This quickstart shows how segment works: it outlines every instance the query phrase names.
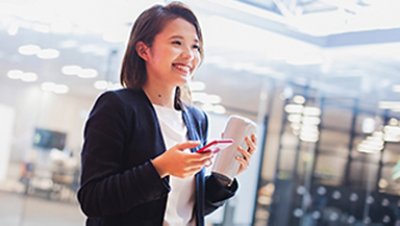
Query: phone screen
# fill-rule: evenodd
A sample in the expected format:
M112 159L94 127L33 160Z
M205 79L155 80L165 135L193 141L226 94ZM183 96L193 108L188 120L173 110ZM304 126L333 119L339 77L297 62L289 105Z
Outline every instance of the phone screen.
M226 148L232 144L233 142L233 140L231 139L222 139L218 140L215 140L209 143L197 151L197 152L201 153L210 151L214 153L216 153Z

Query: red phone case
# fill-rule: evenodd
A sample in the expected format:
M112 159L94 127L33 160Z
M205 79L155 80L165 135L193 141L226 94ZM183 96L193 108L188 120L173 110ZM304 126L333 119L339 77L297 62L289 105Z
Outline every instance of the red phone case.
M209 151L211 151L214 153L220 152L219 151L224 149L229 146L233 143L233 140L231 139L222 139L220 140L214 140L203 147L197 151L197 152L201 153Z

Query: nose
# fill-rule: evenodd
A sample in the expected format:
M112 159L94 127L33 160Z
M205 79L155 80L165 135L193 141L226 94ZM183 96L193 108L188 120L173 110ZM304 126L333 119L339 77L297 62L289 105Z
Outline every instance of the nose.
M189 47L185 47L181 54L184 59L187 60L193 60L195 55L194 51L196 51L193 48Z

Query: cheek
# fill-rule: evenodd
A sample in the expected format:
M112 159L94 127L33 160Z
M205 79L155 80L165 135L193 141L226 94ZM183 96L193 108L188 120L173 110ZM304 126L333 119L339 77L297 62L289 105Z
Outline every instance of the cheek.
M200 54L196 54L193 61L194 61L194 66L195 64L196 68L198 67L201 61L201 57Z
M168 48L164 48L160 47L153 52L153 58L156 64L162 64L165 60L165 63L170 59L168 58L172 58L174 54L174 51Z

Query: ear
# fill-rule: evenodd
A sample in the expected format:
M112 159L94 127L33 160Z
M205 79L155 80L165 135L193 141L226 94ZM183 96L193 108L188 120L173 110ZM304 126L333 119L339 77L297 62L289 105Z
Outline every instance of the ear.
M139 56L145 61L147 61L149 58L150 53L149 52L150 49L149 48L143 41L140 41L136 44L135 49L136 51Z

